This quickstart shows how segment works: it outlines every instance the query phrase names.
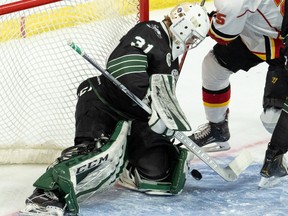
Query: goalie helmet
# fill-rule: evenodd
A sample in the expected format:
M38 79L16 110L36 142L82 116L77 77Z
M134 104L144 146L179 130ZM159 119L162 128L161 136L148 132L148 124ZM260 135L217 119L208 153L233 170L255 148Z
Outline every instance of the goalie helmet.
M169 27L172 34L172 52L173 60L175 60L178 56L182 54L187 50L194 48L205 38L209 30L210 22L205 8L197 4L186 3L182 3L173 8L170 14L170 18L173 24Z

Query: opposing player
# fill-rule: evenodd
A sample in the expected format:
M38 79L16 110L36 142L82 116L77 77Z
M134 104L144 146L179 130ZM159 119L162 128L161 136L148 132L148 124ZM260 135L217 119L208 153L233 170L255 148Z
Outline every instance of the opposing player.
M279 119L277 123L274 131L273 131L271 139L267 147L263 165L260 172L261 178L259 183L259 187L272 187L281 181L280 179L288 174L288 165L286 161L284 156L288 149L288 132L287 134L288 128L288 99L286 99ZM285 69L288 70L288 5L288 1L285 0L285 4L284 15L281 28L281 38L283 39L284 45L282 52L285 58ZM285 84L288 85L288 83Z
M285 177L288 173L287 169L288 165L286 161L284 156L288 149L288 142L287 144L288 136L288 100L286 100L279 119L274 130L270 141L267 148L263 165L261 169L260 173L262 177L259 183L259 187L271 187L278 183L281 177Z
M66 212L73 215L79 213L79 199L104 189L113 184L119 177L119 184L125 187L151 194L168 195L179 194L182 190L184 185L187 166L186 162L188 155L187 151L173 144L171 138L174 130L189 131L190 127L184 116L175 120L174 126L165 123L158 117L166 113L149 97L153 88L160 97L154 100L161 100L160 96L164 94L175 98L175 85L179 71L178 56L182 54L188 49L196 47L206 36L209 29L209 19L204 8L196 4L182 3L171 11L170 16L166 16L162 22L150 21L138 24L122 37L118 45L109 56L107 63L107 71L139 98L152 108L152 115L150 116L115 85L103 76L93 77L81 83L77 91L78 101L76 108L76 124L75 145L63 151L61 155L34 184L36 188L32 195L26 200L26 208L23 213L47 215L62 215ZM180 108L175 101L164 101L174 106L181 112ZM160 88L161 85L168 88Z
M214 0L216 11L210 14L211 20L211 26L209 32L210 37L216 41L217 43L205 57L202 64L202 94L206 116L208 123L199 128L190 138L200 146L209 145L204 147L211 151L226 150L230 148L228 142L230 135L228 124L229 103L230 99L231 89L229 77L240 70L247 71L260 63L265 62L269 65L267 74L263 100L263 111L261 118L263 124L268 131L272 132L279 116L282 107L288 93L288 88L287 81L288 73L284 68L284 64L285 60L280 51L283 44L279 36L283 17L284 1L262 0L248 1L250 0Z

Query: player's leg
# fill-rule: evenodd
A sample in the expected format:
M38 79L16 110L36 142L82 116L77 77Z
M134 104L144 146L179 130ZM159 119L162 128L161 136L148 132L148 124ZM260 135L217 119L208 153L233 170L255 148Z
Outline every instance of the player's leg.
M285 101L288 96L288 72L285 70L284 65L285 60L280 58L281 59L277 59L268 61L269 65L268 70L266 77L266 81L264 90L263 103L263 111L260 117L264 127L265 127L268 132L272 133L280 116L281 110Z
M191 136L191 139L200 146L203 146L212 143L218 143L215 148L219 147L224 149L229 149L229 145L225 142L229 140L230 136L228 125L228 108L230 100L230 91L231 91L229 78L231 74L235 73L241 69L247 71L251 68L262 62L262 60L250 52L239 37L239 38L226 45L216 44L213 48L206 56L202 64L202 95L206 117L209 122L203 126Z
M263 164L260 173L262 177L259 186L262 187L270 187L277 183L277 178L285 176L288 174L287 169L287 164L285 160L284 154L287 152L288 148L288 132L287 134L288 128L288 100L286 100L278 121L267 148Z
M277 123L274 131L272 135L271 140L267 148L266 154L265 157L264 164L261 170L261 175L265 177L278 176L280 177L288 174L284 164L282 164L283 158L284 160L283 155L287 152L288 148L288 132L287 134L288 128L288 99L284 104L284 106L279 119Z
M77 91L78 100L77 102L75 114L75 137L74 142L76 146L83 143L94 143L101 139L106 140L110 137L114 130L117 121L115 120L120 118L114 114L97 96L87 80L86 80L80 84ZM91 79L94 83L96 89L98 87L96 78Z

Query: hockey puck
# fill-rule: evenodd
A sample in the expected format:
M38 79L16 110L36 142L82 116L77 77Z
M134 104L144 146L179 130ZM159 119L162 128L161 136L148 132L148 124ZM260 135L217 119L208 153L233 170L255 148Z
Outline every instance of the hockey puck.
M191 171L191 175L194 179L199 180L203 179L202 178L202 175L198 170L194 169Z

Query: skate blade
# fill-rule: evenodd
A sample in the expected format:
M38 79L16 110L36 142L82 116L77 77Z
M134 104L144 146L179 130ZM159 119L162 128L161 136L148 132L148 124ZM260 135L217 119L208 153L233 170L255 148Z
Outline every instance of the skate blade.
M281 180L281 177L275 177L273 176L268 178L264 177L261 177L260 181L258 185L259 188L271 188L279 184L280 184Z
M42 213L38 212L29 212L21 211L16 215L19 216L49 216L47 215L52 216L58 216L57 214L53 214L46 212L40 212Z
M207 145L201 148L205 151L208 152L215 152L226 151L230 149L231 148L228 142L214 142L216 143L212 143Z
M21 211L16 215L19 216L37 216L35 215L39 216L42 215L40 216L52 215L48 213L40 213L26 212Z

